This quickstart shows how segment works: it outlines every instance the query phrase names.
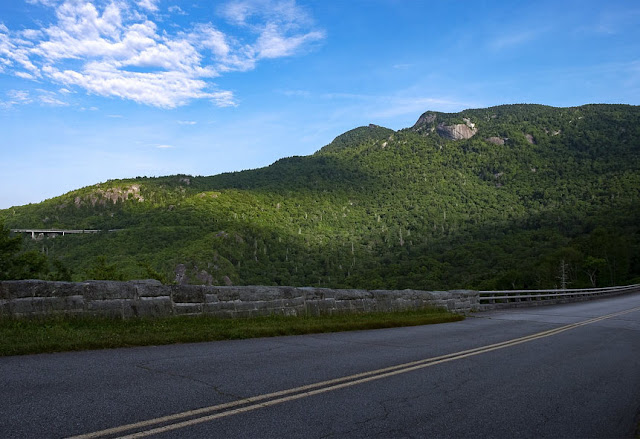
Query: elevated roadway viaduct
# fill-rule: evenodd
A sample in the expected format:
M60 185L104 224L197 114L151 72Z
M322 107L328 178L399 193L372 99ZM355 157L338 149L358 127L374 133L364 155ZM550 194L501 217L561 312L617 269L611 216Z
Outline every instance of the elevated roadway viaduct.
M41 239L47 237L52 237L69 235L78 234L93 234L102 232L104 230L94 229L30 229L10 229L11 232L17 234L24 234L31 235L31 239ZM122 229L112 229L110 230L105 230L108 232L114 232Z

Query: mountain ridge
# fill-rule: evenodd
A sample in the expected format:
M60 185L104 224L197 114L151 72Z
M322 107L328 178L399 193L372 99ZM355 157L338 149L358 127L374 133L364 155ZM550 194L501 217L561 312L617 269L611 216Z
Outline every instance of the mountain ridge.
M75 280L87 276L99 255L105 256L126 279L160 273L165 281L175 281L179 270L190 283L250 283L380 288L557 287L559 266L570 265L572 285L610 284L640 276L637 202L640 198L640 107L606 104L561 108L538 105L516 104L446 113L426 111L413 126L396 131L373 124L347 131L312 155L283 158L264 168L203 177L183 176L113 180L73 191L35 205L20 206L0 211L0 218L11 228L45 226L129 230L116 236L77 237L24 243L29 248L41 248L73 268ZM471 137L454 139L445 128L460 125L476 131ZM611 250L611 243L623 242L621 250Z

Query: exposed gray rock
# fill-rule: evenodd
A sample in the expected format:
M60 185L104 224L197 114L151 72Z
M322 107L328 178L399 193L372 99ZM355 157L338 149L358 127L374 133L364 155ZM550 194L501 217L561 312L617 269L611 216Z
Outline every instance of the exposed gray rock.
M437 126L437 133L442 137L451 140L457 140L468 139L474 136L477 132L477 128L474 126L470 126L466 124L444 125L446 124L442 123Z
M426 125L432 124L436 119L437 118L436 114L432 113L423 113L425 114L421 115L417 122L415 123L413 128L415 129L420 127Z
M488 142L492 143L496 145L503 145L505 144L505 140L503 138L497 137L490 137L486 139L484 139Z
M187 270L185 265L183 264L178 264L175 269L176 279L175 277L175 282L181 285L184 285L188 283L188 281L186 273Z
M197 273L196 277L199 281L204 283L206 285L212 285L214 280L213 276L210 274L205 270L201 270L201 271Z

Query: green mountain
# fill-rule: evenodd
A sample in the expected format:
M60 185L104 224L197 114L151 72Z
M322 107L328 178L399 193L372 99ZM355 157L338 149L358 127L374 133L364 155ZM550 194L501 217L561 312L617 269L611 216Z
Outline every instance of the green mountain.
M24 238L23 249L44 252L57 266L70 268L74 281L99 276L129 278L159 277L166 281L202 284L250 284L374 288L450 289L455 288L501 289L603 286L640 280L640 107L623 105L589 105L567 109L536 105L507 105L452 113L425 112L413 127L397 131L373 125L346 132L311 156L284 158L265 168L205 177L182 175L107 181L36 204L0 210L0 218L7 228L101 229L105 232L35 240Z

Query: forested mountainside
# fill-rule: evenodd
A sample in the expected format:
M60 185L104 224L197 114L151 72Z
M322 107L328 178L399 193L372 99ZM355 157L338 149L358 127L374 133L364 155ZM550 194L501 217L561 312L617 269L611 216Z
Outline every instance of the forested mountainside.
M74 280L105 277L125 279L155 277L167 282L186 282L196 284L249 284L404 289L501 289L603 286L640 281L640 107L623 105L589 105L565 109L538 105L507 105L452 114L426 112L413 127L397 131L373 125L348 131L311 156L284 158L265 168L205 177L179 176L106 181L35 204L0 211L6 228L103 229L102 233L40 239L23 238L23 251L35 250L48 256L16 254L13 270L4 269L4 277L70 277ZM20 270L18 265L31 259L39 259L39 267Z

